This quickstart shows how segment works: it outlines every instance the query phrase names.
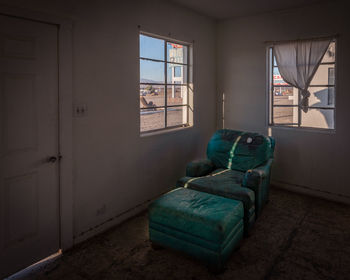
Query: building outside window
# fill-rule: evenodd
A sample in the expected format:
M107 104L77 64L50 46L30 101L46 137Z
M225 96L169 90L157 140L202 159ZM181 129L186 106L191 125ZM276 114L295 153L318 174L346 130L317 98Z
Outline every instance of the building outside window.
M329 69L328 67L328 84L331 85L335 85L335 74L334 67L330 67ZM334 87L328 87L328 105L334 105Z
M299 90L284 81L279 72L273 52L273 47L269 47L269 126L278 126L297 127L325 129L335 129L335 90L336 86L335 75L335 56L336 42L332 41L329 46L315 75L308 89L310 93L309 102L309 109L306 114L298 105L301 98L301 94Z
M192 122L192 113L193 109L190 105L192 99L193 89L190 81L192 74L190 65L190 45L150 35L141 33L139 37L140 43L140 133L167 129L170 128L191 126Z
M182 77L181 68L182 67L175 66L174 69L174 78L181 78Z

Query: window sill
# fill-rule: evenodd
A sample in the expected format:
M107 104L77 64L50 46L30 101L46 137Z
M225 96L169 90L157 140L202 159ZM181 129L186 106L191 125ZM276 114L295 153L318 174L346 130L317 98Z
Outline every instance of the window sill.
M140 137L142 138L145 137L154 136L158 135L165 134L173 133L178 131L187 130L193 128L193 124L191 127L190 125L188 126L180 127L168 128L155 131L143 132L140 133Z
M321 128L303 127L293 127L289 126L273 125L268 125L269 130L270 129L287 130L294 130L300 132L309 132L314 133L331 134L336 134L336 129L325 129Z

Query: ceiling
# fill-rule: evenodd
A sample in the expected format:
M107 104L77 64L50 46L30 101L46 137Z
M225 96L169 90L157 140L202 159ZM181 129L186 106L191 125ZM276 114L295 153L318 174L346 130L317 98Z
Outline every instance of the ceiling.
M269 12L288 9L301 7L320 2L325 0L170 0L173 2L202 14L203 14L216 19L223 19L230 18L253 15Z

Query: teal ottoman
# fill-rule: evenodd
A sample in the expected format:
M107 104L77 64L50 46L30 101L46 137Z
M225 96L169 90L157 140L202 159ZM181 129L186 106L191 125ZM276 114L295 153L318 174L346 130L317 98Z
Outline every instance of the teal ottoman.
M243 215L244 211L242 202L207 193L185 188L178 188L162 196L149 206L149 233L151 242L155 245L167 247L184 252L198 259L206 264L211 271L219 272L223 270L226 262L232 252L239 244L243 236Z

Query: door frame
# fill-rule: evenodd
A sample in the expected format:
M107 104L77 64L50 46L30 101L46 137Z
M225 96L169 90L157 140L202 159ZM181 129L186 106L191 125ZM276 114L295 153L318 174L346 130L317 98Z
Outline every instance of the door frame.
M58 34L58 115L59 124L58 137L60 154L63 156L60 162L59 175L59 247L63 252L73 246L73 170L72 172L73 165L72 148L73 144L72 95L73 91L72 68L72 53L73 49L72 42L72 32L73 22L70 18L65 18L41 12L32 11L20 8L4 6L0 5L0 15L10 16L26 20L30 20L48 24L56 25Z

